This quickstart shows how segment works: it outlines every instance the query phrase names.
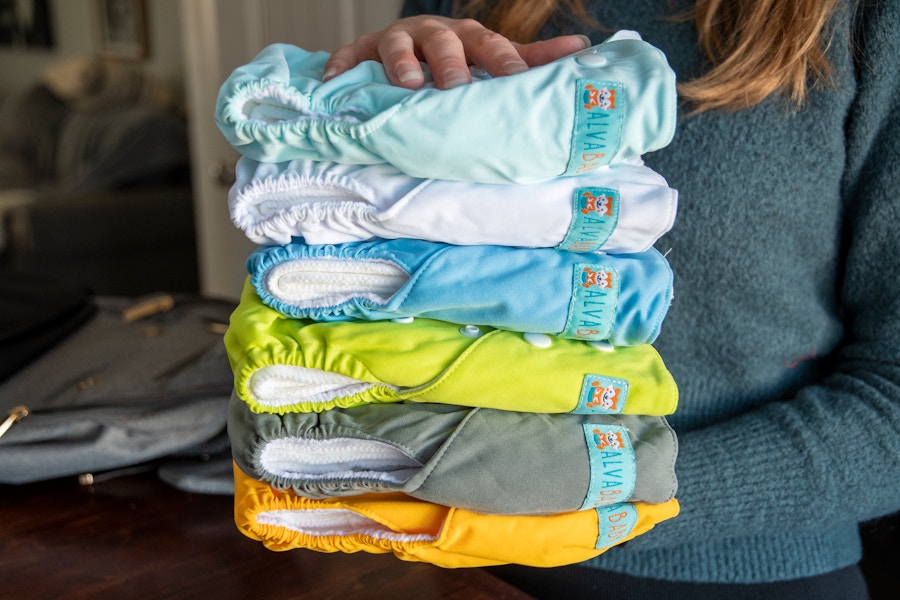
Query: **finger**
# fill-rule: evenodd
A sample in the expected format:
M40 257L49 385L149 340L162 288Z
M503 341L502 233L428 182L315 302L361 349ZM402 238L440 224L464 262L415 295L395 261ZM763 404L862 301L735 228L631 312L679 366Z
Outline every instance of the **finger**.
M522 44L517 46L518 51L527 64L532 67L546 64L587 48L592 45L590 39L581 35L566 35L528 44Z
M469 60L474 64L484 69L492 76L510 75L527 70L528 66L516 47L510 40L500 34L490 30L475 21L468 20L459 22L457 29Z
M405 31L388 29L382 36L378 44L378 54L383 64L387 75L391 82L395 85L409 89L417 89L424 84L424 73L415 52L414 42L411 36Z
M323 81L326 81L352 68L365 60L379 60L377 45L377 36L373 34L367 34L359 38L352 44L340 47L334 51L326 62L323 72Z
M425 61L431 70L436 86L440 89L448 89L471 82L471 78L466 57L465 49L457 33L439 21L424 23L422 28L418 30L414 41Z

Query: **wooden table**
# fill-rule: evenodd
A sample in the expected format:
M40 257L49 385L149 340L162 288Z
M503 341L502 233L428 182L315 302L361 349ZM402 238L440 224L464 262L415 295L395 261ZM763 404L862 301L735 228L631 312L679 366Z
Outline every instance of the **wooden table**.
M275 553L240 534L233 524L231 497L184 493L161 482L151 472L104 481L83 487L74 478L24 486L0 486L0 598L20 600L63 599L174 599L197 598L220 600L335 599L347 600L377 598L401 599L526 600L531 598L481 569L441 569L428 564L404 562L391 555L351 554L324 554L303 550Z
M273 600L285 599L346 600L373 599L534 600L482 569L441 569L428 564L404 562L390 555L352 554L322 554L301 549L277 554L240 534L233 524L231 497L185 493L163 483L151 472L111 479L85 487L72 478L24 486L0 486L0 600L136 599ZM900 586L900 514L866 526L864 567L873 600L893 600Z

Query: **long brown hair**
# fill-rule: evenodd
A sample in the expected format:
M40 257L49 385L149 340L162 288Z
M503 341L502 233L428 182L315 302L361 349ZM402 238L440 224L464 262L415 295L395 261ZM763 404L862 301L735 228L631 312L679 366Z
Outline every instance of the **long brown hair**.
M675 17L694 20L700 47L710 62L710 67L699 78L679 83L679 96L689 103L693 113L712 109L738 110L755 105L773 93L788 97L796 107L804 103L811 83L828 81L832 69L825 55L830 39L828 26L841 0L697 0L690 14ZM600 27L587 13L582 0L456 0L458 13L478 19L487 27L515 41L522 42L532 41L558 8L566 8L571 15L594 27Z

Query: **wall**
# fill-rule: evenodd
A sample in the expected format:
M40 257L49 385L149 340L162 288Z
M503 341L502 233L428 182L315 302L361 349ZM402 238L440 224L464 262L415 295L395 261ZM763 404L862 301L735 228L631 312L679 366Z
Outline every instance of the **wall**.
M95 49L95 29L96 25L94 0L51 0L51 14L55 46L51 49L0 48L0 97L25 88L32 84L48 64L63 58L94 55ZM147 71L165 80L179 88L183 88L184 81L179 0L145 0L147 26L149 42L149 56L141 62Z

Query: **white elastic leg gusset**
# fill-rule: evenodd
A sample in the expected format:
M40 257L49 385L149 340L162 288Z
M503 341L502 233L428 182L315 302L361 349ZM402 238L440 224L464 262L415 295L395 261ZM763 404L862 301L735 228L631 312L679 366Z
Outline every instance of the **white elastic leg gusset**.
M256 515L256 520L261 524L283 527L296 532L312 536L340 536L363 535L373 538L401 542L433 541L438 537L425 534L404 534L396 532L377 522L348 509L311 509L309 510L278 510L262 511Z
M389 261L378 260L315 259L311 260L294 260L277 265L271 269L266 278L266 285L271 294L284 302L300 308L331 307L355 298L364 298L379 304L384 304L408 282L410 276L406 271Z
M325 403L337 398L349 396L362 392L376 385L398 389L394 386L361 381L336 373L292 365L270 365L258 369L252 376L248 384L250 393L257 402L271 408L275 408L300 402Z
M416 460L389 444L373 440L349 438L311 439L296 437L275 439L266 443L259 455L260 467L278 477L309 480L326 479L373 479L401 485L415 474L423 465Z

